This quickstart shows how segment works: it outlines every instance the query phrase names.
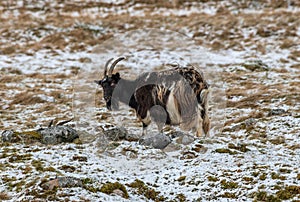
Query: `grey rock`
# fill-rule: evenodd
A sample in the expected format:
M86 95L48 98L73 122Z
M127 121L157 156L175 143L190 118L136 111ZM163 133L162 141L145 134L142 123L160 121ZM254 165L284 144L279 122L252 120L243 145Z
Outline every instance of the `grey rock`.
M182 145L178 144L173 141L171 143L166 146L163 150L165 151L163 152L169 152L180 151L182 149Z
M42 188L46 190L53 190L54 188L58 188L75 187L83 187L83 183L81 179L79 179L72 177L59 177L57 178L49 181L41 185Z
M104 134L108 140L115 141L123 140L126 139L126 135L128 135L128 133L126 129L122 127L118 127L104 131Z
M149 146L150 146L156 149L163 149L168 146L171 142L172 141L170 137L163 134L159 134L154 136L153 137L140 139L139 143L142 145Z
M67 126L63 126L59 125L60 126L55 126L38 130L42 137L41 138L41 142L45 144L56 144L64 142L72 142L75 140L73 139L79 138L77 131L72 128Z
M186 145L188 145L194 142L195 141L195 137L192 136L187 134L183 134L185 135L179 137L179 138L176 139L176 143Z
M139 136L135 134L129 133L128 132L125 136L125 139L128 141L138 141L139 140Z
M242 66L251 71L268 71L269 69L268 65L267 65L260 60L249 60L245 62L246 63L241 64Z
M186 134L180 131L174 131L176 132L171 132L170 135L172 139L175 138L180 137L186 135Z
M190 151L186 151L184 152L183 152L181 157L180 158L181 160L188 159L193 159L197 157L199 155L195 152Z
M257 120L253 118L248 118L250 119L245 120L245 125L248 127L254 125L257 121Z
M57 180L58 178L58 183L60 187L82 187L83 185L82 181L83 180L72 177L58 177Z
M6 130L2 132L1 136L1 140L4 142L13 142L13 137L14 131L12 130Z
M287 113L287 111L283 109L271 109L268 114L268 116L279 115L286 113Z
M90 143L95 142L97 138L100 135L90 133L86 131L80 130L82 131L77 131L79 138L82 143Z

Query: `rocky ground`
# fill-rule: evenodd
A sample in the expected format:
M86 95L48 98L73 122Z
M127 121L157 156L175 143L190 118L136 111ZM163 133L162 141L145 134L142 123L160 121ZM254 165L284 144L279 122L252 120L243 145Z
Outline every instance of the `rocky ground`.
M0 200L15 201L285 201L300 201L300 139L300 17L300 3L294 0L239 1L154 1L101 0L97 1L29 0L0 1L0 131L1 135L0 150ZM171 143L162 149L155 149L153 144L140 145L137 140L141 131L141 125L136 119L133 111L123 106L120 112L108 112L102 99L102 92L93 81L100 78L106 59L125 55L128 60L120 62L117 69L123 77L134 79L142 72L166 69L173 63L192 64L203 71L212 87L210 106L212 129L209 137L193 138L193 133L183 134L176 128L165 128L165 134L169 135ZM51 142L44 132L49 130L58 135ZM57 129L58 123L73 119ZM149 135L155 136L155 125Z

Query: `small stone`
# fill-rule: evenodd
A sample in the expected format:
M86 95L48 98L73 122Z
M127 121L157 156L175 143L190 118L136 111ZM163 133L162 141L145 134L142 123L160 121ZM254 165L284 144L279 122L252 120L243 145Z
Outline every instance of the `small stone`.
M79 156L75 155L75 157L74 155L72 159L75 161L86 162L87 162L87 157L85 156Z
M139 136L135 134L129 133L128 132L125 136L125 140L130 141L138 141L139 140Z
M52 180L41 185L41 187L45 190L52 190L57 187L59 187L58 179L53 179L55 180Z
M13 137L14 131L12 130L6 130L2 132L1 136L1 140L4 142L13 142Z
M67 126L54 126L47 128L38 130L42 137L41 140L42 143L47 144L56 144L64 142L72 142L77 138L79 138L77 131Z
M150 138L142 138L139 140L139 144L147 146L151 146L153 140L151 136Z
M113 189L112 195L115 195L119 196L124 197L124 192L123 191L119 189L115 189L114 191Z
M93 61L91 59L87 57L82 57L84 58L80 58L79 61L82 63L90 63Z
M175 142L172 142L166 146L163 150L165 151L163 152L172 152L181 150L181 148L180 144L176 144Z
M59 177L55 179L45 183L41 185L42 188L46 190L53 190L54 188L58 188L75 187L83 187L83 185L82 180L72 177Z
M179 144L188 145L194 142L195 141L195 137L192 136L187 134L183 134L185 135L181 136L177 139L176 140L177 143Z
M172 139L186 135L186 134L180 131L176 131L171 133L170 134L170 135Z
M141 139L139 142L141 144L147 146L151 146L156 149L164 149L167 145L171 143L171 138L163 134L159 134L154 136L153 137Z
M251 71L268 71L269 68L268 65L267 65L260 60L250 60L246 61L246 62L242 64L242 66Z
M125 128L121 127L118 127L104 131L104 133L108 140L115 141L124 140L128 134L127 130Z
M77 130L80 141L84 144L85 143L90 143L96 141L96 140L98 136L94 134L86 132L87 131L78 131Z
M188 159L193 159L197 157L197 154L193 152L189 151L185 152L184 152L182 156L180 158L181 160Z
M64 188L65 187L82 187L83 185L82 180L72 177L59 177L57 178L58 180L59 186Z
M198 144L197 144L191 149L194 151L198 153L202 153L202 154L207 152L208 148L203 146L204 145Z
M271 109L269 113L268 112L268 116L279 115L286 113L287 113L287 111L283 109Z
M245 123L246 127L252 126L253 125L257 122L256 119L252 118L248 118L250 119L245 120Z

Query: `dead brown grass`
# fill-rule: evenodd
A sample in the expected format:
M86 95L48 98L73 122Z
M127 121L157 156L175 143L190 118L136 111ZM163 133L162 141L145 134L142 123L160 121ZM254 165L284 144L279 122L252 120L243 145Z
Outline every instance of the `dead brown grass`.
M0 195L0 200L9 200L12 198L7 194L9 193L3 192L1 192Z
M31 105L39 103L45 103L46 101L40 98L29 92L23 92L18 94L13 98L13 102L12 100L11 105L19 104L24 105Z
M233 119L231 119L227 121L226 121L224 125L226 126L230 125L234 123L241 123L250 118L260 118L264 117L264 113L260 111L254 111L249 114L245 116L240 116L240 114L233 114L231 115ZM235 115L236 117L236 118L234 117Z
M7 76L1 76L0 79L0 83L18 83L22 81L24 77L25 76L15 75L13 76L9 75Z

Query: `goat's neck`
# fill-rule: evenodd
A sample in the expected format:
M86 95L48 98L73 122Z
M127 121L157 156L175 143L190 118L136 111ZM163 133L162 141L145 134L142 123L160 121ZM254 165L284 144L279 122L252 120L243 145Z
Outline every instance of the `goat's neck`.
M127 105L129 105L130 100L132 95L134 94L136 87L136 82L131 80L121 79L118 84L115 90L115 94L113 95L117 96L118 100L123 103Z

